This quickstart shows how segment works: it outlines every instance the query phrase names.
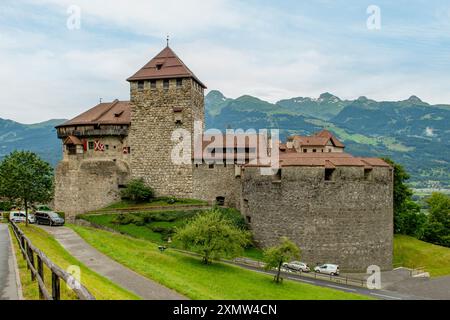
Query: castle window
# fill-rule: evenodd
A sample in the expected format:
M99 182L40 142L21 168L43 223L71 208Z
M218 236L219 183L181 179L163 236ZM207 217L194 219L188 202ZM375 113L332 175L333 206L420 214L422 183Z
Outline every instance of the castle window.
M215 168L214 164L209 164L209 169L214 169Z
M140 91L144 90L144 88L145 82L143 81L138 81L138 90Z
M366 168L364 171L364 179L367 180L371 180L373 169L369 168Z
M183 79L178 79L176 80L177 88L181 88L183 84Z
M246 216L246 218L247 224L251 224L252 221L250 216Z
M309 151L307 149L303 149L303 152L306 153Z
M169 80L168 80L164 80L163 84L163 88L167 90L168 88L169 90L170 82Z
M313 153L317 153L317 149L313 149Z
M157 84L156 80L151 80L150 83L151 89L156 89L157 85Z
M335 169L325 169L325 181L333 181L333 176Z
M90 141L88 145L89 149L90 150L94 150L94 142L92 141Z
M105 149L108 150L109 150L109 145L105 145Z
M216 205L220 206L224 206L225 204L225 197L220 196L216 198Z
M67 150L69 155L76 155L77 152L76 145L70 144L72 145L67 145Z

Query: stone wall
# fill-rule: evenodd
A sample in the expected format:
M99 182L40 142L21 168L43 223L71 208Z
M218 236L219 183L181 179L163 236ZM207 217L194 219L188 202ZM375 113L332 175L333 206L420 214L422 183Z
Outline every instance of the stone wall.
M236 176L236 169L235 165L215 164L213 169L207 164L199 165L194 167L194 189L193 198L206 201L210 203L214 203L218 197L225 197L225 206L237 208L240 208L240 203L241 181L240 176Z
M172 141L172 135L175 129L184 129L191 133L193 140L194 121L204 121L204 91L193 79L183 79L182 88L177 87L176 80L172 78L169 89L163 89L163 80L157 81L157 88L151 89L149 81L145 81L144 90L139 90L137 82L131 82L131 125L129 139L131 147L131 159L132 177L137 178L143 178L147 184L154 188L157 196L172 196L190 199L193 195L193 165L177 165L173 163L171 156L173 148L176 143ZM181 123L176 123L181 117ZM176 113L173 108L179 109Z
M129 177L129 168L128 163L121 160L103 159L85 159L80 155L70 156L71 160L65 160L61 161L56 169L55 176L55 196L54 201L55 211L64 212L69 221L73 221L76 215L93 210L97 210L120 200L120 191L119 186L126 184Z
M282 169L282 181L269 176L261 176L258 168L246 168L243 177L242 202L242 213L250 222L256 241L262 246L271 246L277 244L281 236L286 236L298 244L302 251L302 260L314 266L318 263L335 263L340 265L342 270L363 271L370 265L377 265L384 269L392 269L393 235L393 187L392 172L390 168L374 168L370 174L364 173L364 168L354 167L337 168L332 181L325 181L325 168L316 167L287 167Z

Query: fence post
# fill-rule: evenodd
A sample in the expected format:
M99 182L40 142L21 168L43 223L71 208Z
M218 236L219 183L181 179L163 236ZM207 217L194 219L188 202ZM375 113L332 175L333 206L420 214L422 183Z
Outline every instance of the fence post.
M31 265L35 270L35 263L34 254L31 248L28 245L28 252L27 250L29 260L30 260ZM31 280L34 281L36 280L36 276L33 272L32 268L30 268L31 274Z
M44 277L44 273L43 262L40 256L38 254L37 259L37 263L38 273L43 282L45 283ZM42 300L44 299L44 296L41 288L39 285L39 299Z
M20 234L20 242L22 247L21 251L23 256L23 259L26 260L26 254L25 252L26 248L25 241L23 235Z
M57 301L60 300L60 280L56 273L55 274L52 270L52 298Z

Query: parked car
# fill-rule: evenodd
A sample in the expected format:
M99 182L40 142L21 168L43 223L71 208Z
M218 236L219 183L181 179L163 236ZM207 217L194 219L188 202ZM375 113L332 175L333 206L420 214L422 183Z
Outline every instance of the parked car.
M17 223L25 223L26 219L26 213L21 211L12 211L14 212L10 212L10 221ZM36 223L36 220L34 215L30 213L28 215L28 223L32 224Z
M65 220L58 215L57 213L49 211L37 211L35 214L37 224L41 225L58 226L62 226L65 224Z
M292 261L294 262L286 263L282 266L293 271L305 272L307 273L311 271L309 266L305 263L296 261Z
M314 268L314 270L316 273L320 273L336 276L340 275L339 274L339 267L338 265L330 264L323 264L325 265L321 265Z

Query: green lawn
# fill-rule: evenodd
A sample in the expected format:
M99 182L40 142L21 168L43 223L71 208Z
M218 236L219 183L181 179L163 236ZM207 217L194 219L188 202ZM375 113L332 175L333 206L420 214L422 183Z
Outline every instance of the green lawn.
M81 282L94 296L97 300L136 300L140 298L116 285L107 279L90 270L72 256L50 235L42 229L32 226L26 227L21 225L20 228L24 232L34 245L46 254L48 258L63 269L67 269L70 265L75 265L81 267ZM38 300L39 296L36 282L31 282L30 276L26 267L26 263L19 252L19 248L14 237L14 241L24 296L28 300ZM62 281L61 285L62 295L62 299L72 300L77 298L73 293ZM47 288L51 293L51 276L50 272L46 267L44 276Z
M430 273L432 277L436 277L450 275L450 248L447 248L423 242L411 237L399 235L396 234L394 244L394 265L401 265L405 267L414 268L425 267L425 270Z
M237 267L219 263L207 266L201 264L199 259L182 253L169 250L162 254L158 249L157 245L151 242L95 229L76 226L70 226L91 245L118 262L143 275L177 291L182 294L192 299L217 300L260 300L269 299L280 300L284 299L289 300L334 300L367 299L367 297L285 280L284 285L277 285L272 282L271 276L260 274Z

